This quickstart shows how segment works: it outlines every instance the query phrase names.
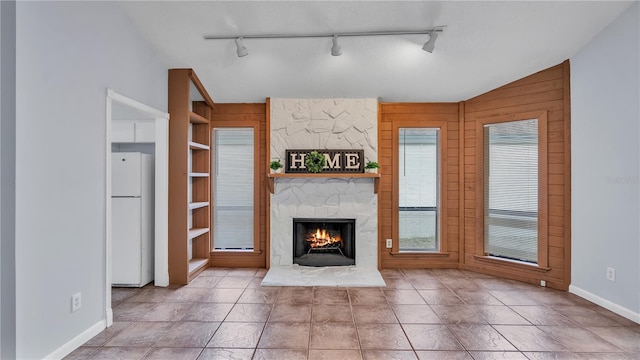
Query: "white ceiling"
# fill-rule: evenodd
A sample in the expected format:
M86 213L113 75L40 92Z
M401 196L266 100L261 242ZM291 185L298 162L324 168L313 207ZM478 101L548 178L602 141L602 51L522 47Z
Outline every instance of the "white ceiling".
M215 102L264 102L266 97L318 98L363 98L376 97L386 102L444 102L465 100L569 59L629 6L632 2L604 1L463 1L225 1L156 1L152 2L122 2L121 6L170 68L193 68ZM330 56L331 38L277 39L244 39L250 55L237 58L234 40L204 40L204 35L233 36L253 34L291 34L430 29L445 24L447 29L438 39L433 54L420 50L428 35L339 38L344 54L337 57Z

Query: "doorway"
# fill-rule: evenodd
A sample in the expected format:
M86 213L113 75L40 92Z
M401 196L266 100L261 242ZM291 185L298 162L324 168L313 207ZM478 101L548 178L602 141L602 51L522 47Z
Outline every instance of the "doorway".
M113 314L111 306L112 264L112 183L112 151L134 151L146 153L152 152L155 158L154 183L155 187L154 194L155 201L154 218L154 286L169 286L168 267L168 128L169 114L117 93L111 89L107 89L106 104L106 162L106 207L105 211L106 221L105 235L106 255L105 261L106 315L107 327L113 323ZM139 125L140 130L136 138L135 125Z

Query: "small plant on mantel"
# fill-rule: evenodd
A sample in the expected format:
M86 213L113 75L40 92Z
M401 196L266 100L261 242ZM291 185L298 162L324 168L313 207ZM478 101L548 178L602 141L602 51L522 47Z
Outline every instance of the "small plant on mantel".
M365 165L365 171L369 173L377 173L377 172L379 168L379 164L376 162L372 161L368 161Z
M326 160L324 154L320 153L316 150L313 150L305 156L305 166L309 172L313 173L317 173L321 172L326 164Z
M269 166L272 171L272 172L277 173L275 172L280 172L283 167L282 163L281 163L280 159L276 159L276 160L271 161Z

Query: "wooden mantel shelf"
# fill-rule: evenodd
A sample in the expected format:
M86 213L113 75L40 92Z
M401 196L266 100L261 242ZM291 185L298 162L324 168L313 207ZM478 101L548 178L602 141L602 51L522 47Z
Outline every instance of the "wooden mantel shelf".
M324 173L319 173L315 174L309 173L267 173L267 183L269 191L273 194L275 189L274 186L274 179L277 178L360 178L368 178L374 180L374 194L378 194L378 187L380 176L380 174L374 173L333 173L328 172Z

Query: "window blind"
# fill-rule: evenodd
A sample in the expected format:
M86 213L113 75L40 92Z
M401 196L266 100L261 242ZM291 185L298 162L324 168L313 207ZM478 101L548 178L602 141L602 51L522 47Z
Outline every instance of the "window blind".
M438 211L438 129L428 128L400 128L399 133L399 166L398 170L399 188L399 251L434 251L439 248L438 239L437 217Z
M538 121L534 119L484 125L484 251L489 255L528 262L537 263L538 245Z
M254 134L252 128L216 128L214 132L214 139L215 149L213 165L214 171L213 188L214 211L213 232L213 248L220 250L253 250L254 240L253 232L254 218Z

